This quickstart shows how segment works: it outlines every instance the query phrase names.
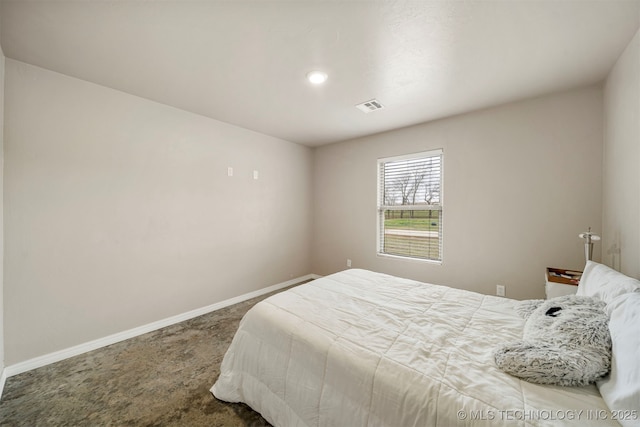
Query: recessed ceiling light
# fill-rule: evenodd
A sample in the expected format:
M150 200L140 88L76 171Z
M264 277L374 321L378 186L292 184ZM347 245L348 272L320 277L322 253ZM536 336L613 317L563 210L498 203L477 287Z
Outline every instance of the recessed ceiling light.
M312 71L307 74L307 79L313 84L319 85L320 84L324 83L327 79L328 78L327 74L321 71Z

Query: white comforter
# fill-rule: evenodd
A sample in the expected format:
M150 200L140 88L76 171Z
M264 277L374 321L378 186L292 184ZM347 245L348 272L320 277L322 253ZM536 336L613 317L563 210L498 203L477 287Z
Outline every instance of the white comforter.
M351 269L320 279L273 296L256 305L246 314L222 363L220 376L211 390L218 399L233 402L245 402L275 426L403 426L506 425L620 425L615 422L595 387L573 388L542 386L524 382L497 369L492 355L493 349L501 343L521 339L524 321L512 310L517 301L408 280L363 270Z

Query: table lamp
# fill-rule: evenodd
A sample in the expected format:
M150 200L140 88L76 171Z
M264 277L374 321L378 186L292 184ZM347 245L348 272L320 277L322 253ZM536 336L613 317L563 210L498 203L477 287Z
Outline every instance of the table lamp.
M585 240L585 255L586 261L592 260L593 246L593 242L601 240L600 236L596 235L591 232L591 227L589 227L587 232L579 233L579 237Z

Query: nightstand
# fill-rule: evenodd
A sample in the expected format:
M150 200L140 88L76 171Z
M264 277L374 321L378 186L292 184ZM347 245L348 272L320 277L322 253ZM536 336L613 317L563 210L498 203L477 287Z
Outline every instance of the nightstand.
M545 288L546 298L549 299L561 296L575 294L577 291L578 286L582 273L581 271L552 268L546 268L545 280L546 282Z

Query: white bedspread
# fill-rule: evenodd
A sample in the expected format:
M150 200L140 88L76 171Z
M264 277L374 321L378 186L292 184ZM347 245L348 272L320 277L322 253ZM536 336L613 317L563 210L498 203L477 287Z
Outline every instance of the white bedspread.
M221 374L211 391L219 399L232 402L245 402L276 426L375 426L536 425L620 425L612 417L595 387L571 388L535 385L520 380L497 369L492 354L496 345L521 338L524 321L512 310L517 301L408 280L363 270L351 269L303 285L271 297L258 304L247 313L221 365Z

